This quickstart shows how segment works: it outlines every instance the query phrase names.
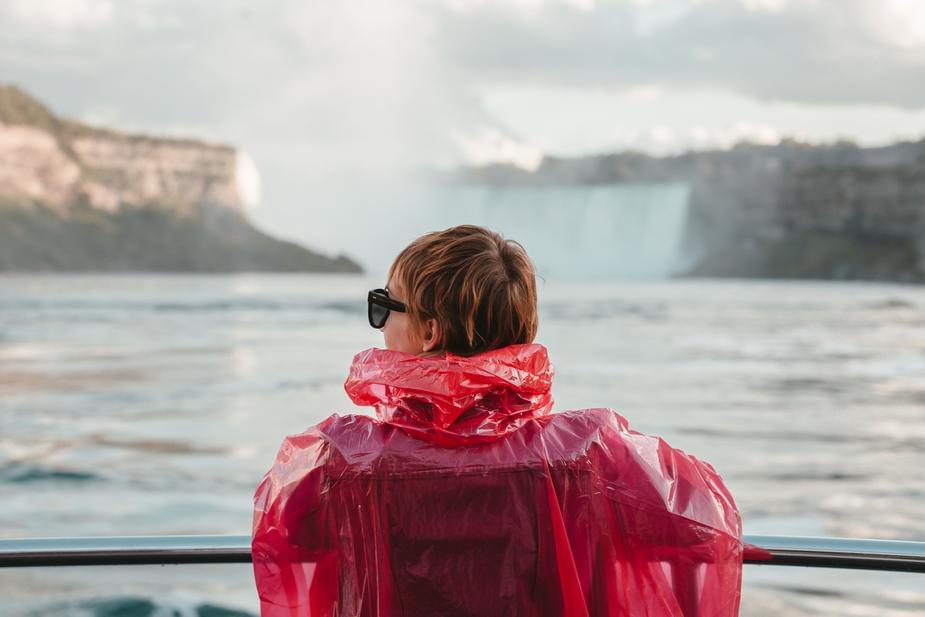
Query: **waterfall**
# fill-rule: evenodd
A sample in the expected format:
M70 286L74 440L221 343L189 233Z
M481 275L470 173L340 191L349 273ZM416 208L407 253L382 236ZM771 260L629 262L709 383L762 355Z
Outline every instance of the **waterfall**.
M358 259L372 276L383 275L399 250L420 234L469 222L489 227L524 245L535 264L539 275L547 279L619 279L664 278L682 269L681 249L687 212L689 189L685 184L635 184L535 187L447 186L423 188L420 184L357 182L351 191L341 191L319 201L323 206L323 224L307 227L312 245L334 252L344 252Z
M680 265L680 251L687 209L688 189L686 185L667 184L663 185L600 185L565 187L522 188L468 187L445 190L439 204L433 204L430 213L433 230L467 222L484 225L522 243L532 258L541 277L560 279L597 279L664 278L676 271Z

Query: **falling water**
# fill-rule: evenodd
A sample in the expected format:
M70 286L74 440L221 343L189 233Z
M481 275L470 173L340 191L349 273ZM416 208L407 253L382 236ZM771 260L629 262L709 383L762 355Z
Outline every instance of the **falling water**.
M503 188L469 187L449 190L446 203L435 209L437 227L468 221L488 226L520 241L526 248L541 275L558 279L608 279L665 278L677 270L687 208L688 189L684 184L663 185L619 185L541 188Z
M381 274L404 244L422 233L464 223L488 226L523 244L533 260L540 275L546 278L574 280L607 279L664 279L682 268L681 247L687 213L689 188L682 184L625 184L548 187L539 188L470 186L441 188L414 194L381 191L363 207L351 199L351 217L337 224L350 230L350 254L359 259L372 274ZM356 224L364 219L375 224L369 227ZM337 235L338 230L328 228L328 235Z

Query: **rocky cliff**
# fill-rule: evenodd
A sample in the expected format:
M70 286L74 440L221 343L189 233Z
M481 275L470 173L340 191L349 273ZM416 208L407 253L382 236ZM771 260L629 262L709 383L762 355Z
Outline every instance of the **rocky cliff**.
M549 158L533 173L502 165L462 170L457 179L462 182L498 185L546 185L645 182L686 182L691 188L686 244L694 265L687 274L710 276L767 277L882 280L925 282L925 140L864 149L847 142L814 146L787 140L776 146L741 144L727 151L706 151L661 158L631 152L570 159Z
M58 118L43 105L14 86L0 86L0 270L170 270L217 271L258 270L358 272L360 267L346 257L328 258L288 242L281 242L253 228L244 215L238 179L240 156L232 147L198 141L125 134Z

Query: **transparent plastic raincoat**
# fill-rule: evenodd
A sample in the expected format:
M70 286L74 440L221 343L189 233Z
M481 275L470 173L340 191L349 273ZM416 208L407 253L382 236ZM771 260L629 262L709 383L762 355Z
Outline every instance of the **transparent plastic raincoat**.
M528 616L730 616L738 613L742 560L740 517L730 493L712 467L656 438L632 431L622 417L607 408L551 413L552 369L544 346L516 345L467 358L453 355L421 357L376 348L357 354L344 387L355 404L374 407L378 417L333 415L305 433L285 439L274 465L256 490L253 538L254 569L263 616L519 615Z

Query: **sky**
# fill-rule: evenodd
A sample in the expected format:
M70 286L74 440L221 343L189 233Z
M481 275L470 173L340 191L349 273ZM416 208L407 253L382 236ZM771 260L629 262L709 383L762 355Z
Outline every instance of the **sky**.
M395 178L418 167L506 161L530 169L546 154L566 156L630 149L659 154L729 146L742 140L773 144L785 136L817 143L849 138L866 146L925 137L925 2L918 0L453 0L314 2L306 0L5 0L0 6L0 81L20 85L62 115L122 130L195 137L228 143L246 153L253 215L269 229L305 239L322 235L293 232L293 221L308 223L334 189L367 178Z

